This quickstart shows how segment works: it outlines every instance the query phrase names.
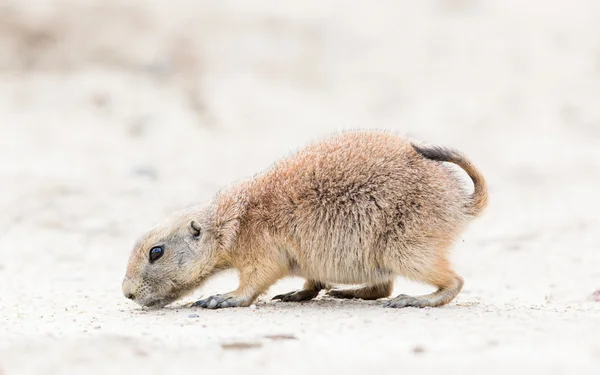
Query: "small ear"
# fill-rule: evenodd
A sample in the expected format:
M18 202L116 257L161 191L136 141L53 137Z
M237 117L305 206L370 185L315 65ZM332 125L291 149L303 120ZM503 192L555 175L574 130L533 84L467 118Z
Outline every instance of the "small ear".
M201 233L202 233L202 229L200 225L196 220L192 220L191 222L190 220L189 227L190 233L195 237L200 237Z

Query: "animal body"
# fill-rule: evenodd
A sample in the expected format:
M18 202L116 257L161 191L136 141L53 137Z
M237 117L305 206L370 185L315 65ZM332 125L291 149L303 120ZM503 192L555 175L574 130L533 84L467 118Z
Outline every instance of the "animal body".
M463 286L463 279L454 272L448 260L448 250L470 222L482 212L487 205L488 195L484 177L464 155L450 148L417 145L400 136L385 131L354 131L338 134L311 144L277 163L263 173L222 190L209 202L177 212L142 236L132 251L123 285L124 295L143 306L162 307L197 289L210 277L221 271L234 268L239 271L239 286L236 290L197 301L194 305L209 308L248 306L278 280L286 276L299 276L307 279L303 289L274 297L283 301L301 301L313 299L325 288L332 297L371 299L387 298L392 293L394 280L399 276L431 285L436 289L431 294L419 296L399 295L384 304L390 307L431 307L444 305L454 299ZM472 192L465 187L456 171L444 162L459 165L472 179L474 187ZM336 289L332 286L345 284L363 285L353 289Z

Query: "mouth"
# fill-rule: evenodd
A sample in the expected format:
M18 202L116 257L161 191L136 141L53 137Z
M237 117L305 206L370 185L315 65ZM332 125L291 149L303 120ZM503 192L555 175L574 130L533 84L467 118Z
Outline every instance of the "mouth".
M149 309L159 309L167 305L161 300L154 300L156 301L147 302L142 304L141 303L142 307Z
M177 298L167 297L166 298L150 299L150 300L138 302L142 307L149 309L158 309L162 308L175 301L176 299Z

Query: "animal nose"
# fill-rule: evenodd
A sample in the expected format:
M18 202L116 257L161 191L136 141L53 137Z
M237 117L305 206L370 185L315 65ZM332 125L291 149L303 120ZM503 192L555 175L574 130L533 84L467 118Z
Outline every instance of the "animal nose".
M136 297L131 282L126 278L123 282L122 286L122 290L123 294L126 298L131 300L135 300Z

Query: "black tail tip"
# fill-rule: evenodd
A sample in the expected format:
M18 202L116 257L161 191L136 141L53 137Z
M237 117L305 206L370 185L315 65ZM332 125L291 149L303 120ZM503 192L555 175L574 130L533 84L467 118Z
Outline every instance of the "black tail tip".
M452 160L456 158L456 152L450 149L438 146L426 146L411 144L413 148L417 153L426 158L431 160L438 161L447 161Z

